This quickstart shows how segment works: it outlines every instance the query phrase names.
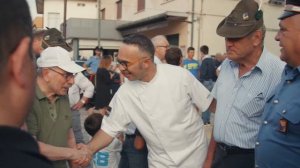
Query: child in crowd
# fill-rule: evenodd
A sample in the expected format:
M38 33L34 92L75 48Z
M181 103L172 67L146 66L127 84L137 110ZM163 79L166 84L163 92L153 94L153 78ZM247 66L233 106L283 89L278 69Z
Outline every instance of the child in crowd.
M122 149L122 142L117 138L115 138L110 145L105 148L104 149L99 151L94 155L94 160L93 158L94 164L94 168L118 168L119 163L120 159L120 153ZM98 113L94 113L89 116L86 119L84 123L84 127L88 134L92 136L94 136L101 127L103 116L103 115Z

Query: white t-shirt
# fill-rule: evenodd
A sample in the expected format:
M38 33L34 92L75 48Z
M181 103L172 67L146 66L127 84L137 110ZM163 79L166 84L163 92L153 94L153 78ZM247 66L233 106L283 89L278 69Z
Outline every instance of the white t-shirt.
M118 167L120 160L120 153L122 149L122 142L116 138L114 138L114 139L110 145L94 154L93 163L94 161L94 168L118 168Z

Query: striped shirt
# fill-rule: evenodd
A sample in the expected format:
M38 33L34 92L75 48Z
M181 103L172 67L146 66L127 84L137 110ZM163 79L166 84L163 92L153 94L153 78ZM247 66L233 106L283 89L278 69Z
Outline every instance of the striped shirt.
M263 109L267 99L276 86L280 82L281 74L285 64L265 49L264 50L256 66L252 68L253 69L239 78L239 64L227 59L223 62L221 71L218 79L212 91L212 94L217 101L214 130L213 134L216 141L224 143L228 145L236 146L247 149L254 148L261 120Z

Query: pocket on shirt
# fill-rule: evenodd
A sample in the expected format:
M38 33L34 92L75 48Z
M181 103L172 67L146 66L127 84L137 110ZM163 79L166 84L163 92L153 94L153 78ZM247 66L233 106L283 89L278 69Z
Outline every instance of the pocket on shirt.
M283 118L287 120L288 120L288 128L287 132L292 132L298 134L300 134L300 107L295 104L288 104L287 103L286 108L284 108L280 111L278 111L278 112L282 119ZM279 120L278 123L279 125Z
M240 106L238 107L246 116L251 118L252 117L257 117L262 115L263 108L265 104L265 100L264 97L258 96L252 96L250 95L246 101L248 101L244 103L240 103Z

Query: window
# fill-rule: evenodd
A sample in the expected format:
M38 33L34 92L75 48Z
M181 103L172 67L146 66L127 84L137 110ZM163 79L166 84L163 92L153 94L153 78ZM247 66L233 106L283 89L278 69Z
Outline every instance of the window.
M284 5L285 4L285 0L269 0L270 5L271 4L278 5Z
M122 0L120 0L116 2L117 6L117 19L121 19L122 15Z
M105 20L105 9L104 7L101 11L101 19L104 20Z
M144 10L145 8L145 0L138 0L137 6L137 10L138 12Z

